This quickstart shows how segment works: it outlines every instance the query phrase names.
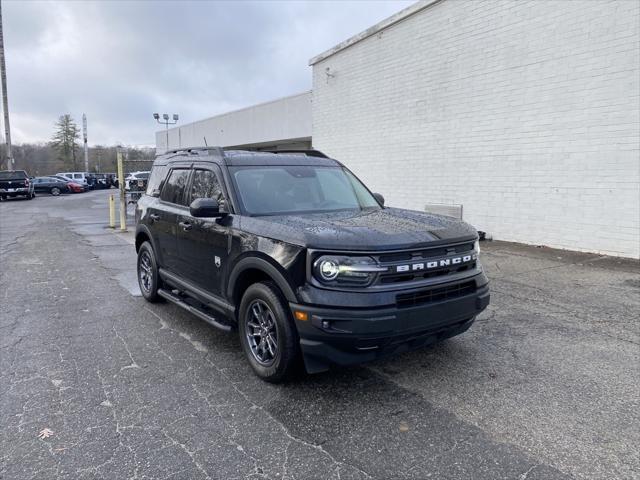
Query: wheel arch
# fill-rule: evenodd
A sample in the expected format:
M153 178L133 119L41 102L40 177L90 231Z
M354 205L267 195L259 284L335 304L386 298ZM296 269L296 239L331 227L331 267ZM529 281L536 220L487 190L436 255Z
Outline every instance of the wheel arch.
M138 226L137 229L135 239L135 250L137 254L141 245L146 241L150 243L154 251L156 258L156 262L158 259L158 251L154 242L153 237L148 229L144 226Z
M288 302L299 302L293 289L281 271L274 265L264 258L252 256L244 258L237 263L229 275L229 280L227 286L227 298L233 301L234 305L239 306L243 294L250 285L262 281L271 281L276 284L285 297Z

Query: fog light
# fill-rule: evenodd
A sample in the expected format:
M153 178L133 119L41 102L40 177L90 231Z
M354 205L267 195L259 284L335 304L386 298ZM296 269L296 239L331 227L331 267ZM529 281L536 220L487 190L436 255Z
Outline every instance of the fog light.
M322 323L322 328L325 329L330 329L331 326L330 321L327 320L323 320Z

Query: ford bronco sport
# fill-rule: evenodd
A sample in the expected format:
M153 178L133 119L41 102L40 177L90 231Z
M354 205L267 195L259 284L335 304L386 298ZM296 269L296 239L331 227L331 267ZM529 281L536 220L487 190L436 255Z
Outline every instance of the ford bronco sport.
M246 358L258 376L272 382L283 380L303 365L309 373L325 371L332 365L349 365L416 348L466 332L489 301L488 281L479 262L478 234L470 225L450 217L385 207L383 196L371 193L345 166L317 151L286 152L225 151L217 146L171 151L156 158L145 193L136 204L136 227L137 275L143 297L150 302L167 299L223 331L237 329Z

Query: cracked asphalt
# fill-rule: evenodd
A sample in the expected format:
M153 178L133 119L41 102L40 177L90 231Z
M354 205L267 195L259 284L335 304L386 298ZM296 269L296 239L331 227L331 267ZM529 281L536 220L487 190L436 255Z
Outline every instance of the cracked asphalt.
M147 305L137 290L132 234L107 230L107 191L10 201L0 203L0 246L2 315L0 321L0 479L135 479L393 479L640 479L640 329L640 265L635 261L498 242L484 243L481 257L492 283L492 304L467 333L435 346L375 363L307 377L278 387L257 380L244 360L236 335L222 333L170 304ZM45 427L54 433L46 439L37 436Z

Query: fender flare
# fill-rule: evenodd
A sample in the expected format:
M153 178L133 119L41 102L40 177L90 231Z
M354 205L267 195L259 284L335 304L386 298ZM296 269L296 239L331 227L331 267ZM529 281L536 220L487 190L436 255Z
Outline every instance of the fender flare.
M268 261L259 257L245 257L237 263L230 274L227 289L227 298L232 299L238 277L245 271L249 269L256 269L261 271L269 276L273 280L283 293L288 302L298 302L296 295L288 282L278 268Z
M150 231L146 225L139 225L136 227L135 240L137 244L137 239L140 234L145 234L149 240L154 251L157 261L159 258L159 252L156 247L154 239ZM136 254L138 249L136 245Z

